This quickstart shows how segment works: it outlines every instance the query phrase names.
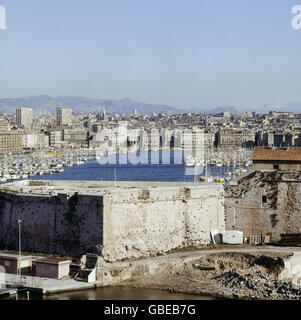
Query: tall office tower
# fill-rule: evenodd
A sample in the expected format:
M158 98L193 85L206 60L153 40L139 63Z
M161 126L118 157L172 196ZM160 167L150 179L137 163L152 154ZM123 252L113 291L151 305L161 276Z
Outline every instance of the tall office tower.
M103 107L103 115L105 121L106 119L106 110L104 105Z
M31 129L32 128L33 118L33 110L30 108L16 108L16 122L17 126L22 127L22 126L27 129Z
M100 121L102 121L107 120L105 106L103 106L103 112L100 112L100 105L98 108L97 120Z
M72 109L58 108L56 110L56 119L57 125L67 125L71 126L72 124Z

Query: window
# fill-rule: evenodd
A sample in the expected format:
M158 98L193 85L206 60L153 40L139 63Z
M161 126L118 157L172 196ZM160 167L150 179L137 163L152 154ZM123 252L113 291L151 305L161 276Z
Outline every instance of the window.
M267 196L265 195L263 196L262 197L262 203L267 203Z
M279 169L279 165L277 164L276 164L272 167L274 167L274 169L278 170Z

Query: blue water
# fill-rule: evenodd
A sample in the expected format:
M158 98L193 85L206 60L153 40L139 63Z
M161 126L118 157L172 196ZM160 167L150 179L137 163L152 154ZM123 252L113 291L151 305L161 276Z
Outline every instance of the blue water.
M87 162L81 165L77 165L69 168L64 168L64 172L60 173L56 173L51 175L47 174L30 178L32 180L77 180L110 181L114 181L116 176L116 181L150 181L173 182L194 182L194 169L191 167L186 167L184 163L180 164L174 164L174 152L166 153L160 151L158 159L159 164L151 164L151 152L145 153L142 157L144 163L139 163L134 165L129 163L125 164L118 164L118 155L116 159L116 164L101 164L96 160ZM217 169L214 165L210 166L208 175L210 176L225 175L227 170L224 166ZM104 163L108 160L113 161L115 155L106 158L102 158L102 163ZM205 176L205 170L201 170L200 174ZM168 160L170 156L170 164L165 164ZM178 163L179 158L176 158L176 162ZM156 154L153 158L157 158ZM233 171L231 167L229 171Z

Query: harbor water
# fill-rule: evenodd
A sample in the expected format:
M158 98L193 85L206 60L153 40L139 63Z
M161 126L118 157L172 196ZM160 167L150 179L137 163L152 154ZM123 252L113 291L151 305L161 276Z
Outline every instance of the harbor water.
M175 155L174 151L169 152L159 151L157 152L145 152L137 156L135 160L138 164L133 164L134 161L120 161L118 154L109 156L106 158L102 158L100 162L97 160L89 161L80 165L64 168L65 171L51 174L38 175L28 179L37 180L79 180L86 181L90 180L97 181L149 181L172 182L193 182L195 173L200 177L205 176L207 171L207 176L224 178L227 179L236 175L240 166L217 166L213 164L206 166L199 166L196 172L195 167L187 167L184 160L179 164L179 157ZM155 158L157 163L153 163ZM126 164L119 164L121 162Z
M204 296L200 296L185 294L172 293L168 291L162 290L143 289L129 288L108 288L110 287L104 288L98 287L100 288L86 290L76 291L57 294L46 296L38 295L30 292L30 300L97 300L162 300L214 300L213 297ZM27 300L28 298L26 292L18 297L21 300ZM15 297L11 296L5 300L15 300Z

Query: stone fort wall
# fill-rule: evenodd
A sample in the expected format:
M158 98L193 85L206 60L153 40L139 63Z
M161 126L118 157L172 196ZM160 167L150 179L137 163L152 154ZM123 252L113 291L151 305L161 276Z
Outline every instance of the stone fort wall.
M65 256L79 257L88 252L100 254L108 261L114 261L126 258L138 258L144 256L150 256L176 248L188 245L205 244L210 242L210 230L217 229L221 231L225 230L224 199L224 190L222 185L206 185L154 183L105 183L75 182L50 182L22 181L17 183L7 184L0 189L0 248L18 250L18 219L23 220L22 229L22 251L59 254Z
M261 235L272 234L272 241L277 241L281 239L281 234L292 233L301 233L301 173L292 171L257 171L250 175L250 179L246 179L236 186L227 186L225 189L225 200L226 226L227 230L239 230L244 232L244 237L248 237L252 235Z

